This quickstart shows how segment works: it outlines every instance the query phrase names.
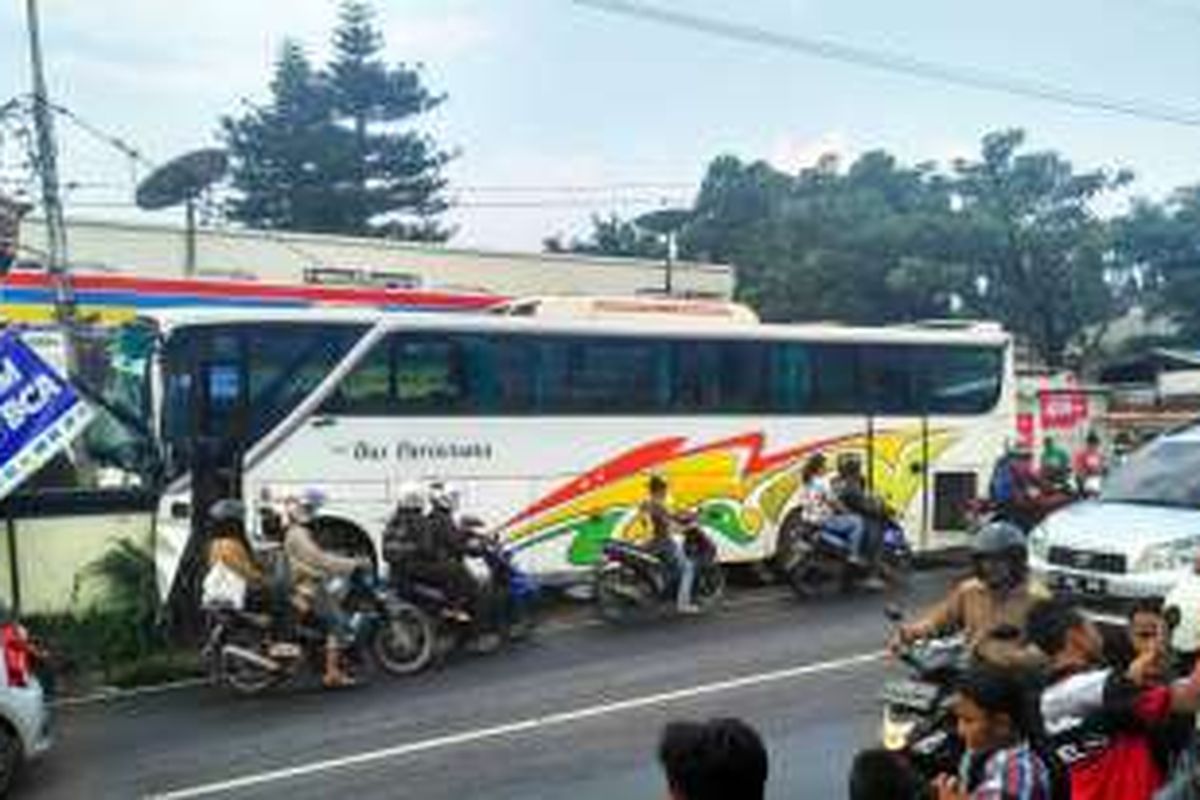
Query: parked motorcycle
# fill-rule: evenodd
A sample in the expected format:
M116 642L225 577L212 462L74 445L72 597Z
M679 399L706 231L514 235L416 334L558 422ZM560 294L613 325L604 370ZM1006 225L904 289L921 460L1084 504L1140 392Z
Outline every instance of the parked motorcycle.
M940 774L956 774L964 747L957 733L955 715L951 704L954 684L966 668L970 656L966 641L961 635L938 639L928 639L905 645L896 656L911 671L908 678L886 682L882 691L883 709L881 728L881 742L884 748L904 755L913 769L927 784ZM889 608L886 613L895 625L901 623L902 615L898 609Z
M877 526L872 535L878 538L877 555L870 566L860 566L850 562L849 543L845 537L805 522L800 513L794 512L786 518L779 535L775 565L780 574L797 595L803 598L816 596L829 587L836 587L849 592L857 584L876 575L890 586L903 585L911 572L913 555L905 533L892 510L881 504L878 513L866 521L868 526Z
M604 544L602 555L594 577L594 588L598 612L604 620L615 623L642 622L673 612L675 608L679 577L673 567L645 548L628 542L610 540ZM695 565L692 601L704 611L715 607L723 597L725 585L724 573L717 558L716 548L701 529L695 515L683 516L685 552Z
M311 619L296 620L286 642L278 642L270 614L229 607L211 610L212 620L203 655L214 682L243 695L257 694L295 678L309 670L317 674L321 672L327 633ZM351 674L362 673L375 663L392 675L408 675L423 669L434 656L435 633L426 615L413 605L398 598L369 570L359 569L347 578L343 605L349 617L351 640L343 653Z

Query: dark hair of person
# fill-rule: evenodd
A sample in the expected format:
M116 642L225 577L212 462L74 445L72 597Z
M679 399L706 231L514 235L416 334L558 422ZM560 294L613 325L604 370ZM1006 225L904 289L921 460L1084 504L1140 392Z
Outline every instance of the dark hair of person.
M862 750L855 757L849 777L849 800L914 800L919 796L920 783L913 769L894 752L881 748Z
M1030 609L1026 623L1026 638L1049 656L1053 657L1062 651L1066 644L1069 632L1084 623L1084 619L1078 609L1064 600L1055 598L1041 602Z
M801 476L802 482L806 484L814 477L826 468L827 461L823 453L817 452L808 458L802 469Z
M652 494L658 494L666 492L668 487L667 482L661 475L656 474L652 474L649 479L648 484L648 491Z
M1164 613L1162 598L1150 597L1144 597L1136 600L1130 609L1128 616L1128 620L1131 624L1137 616L1144 614L1162 617Z
M994 666L978 665L968 670L955 684L956 691L973 702L982 710L990 714L1005 714L1011 719L1014 730L1021 738L1027 737L1031 732L1030 710L1031 706L1026 684L1017 671L1000 669Z
M1102 443L1099 434L1094 431L1090 431L1087 435L1086 440L1086 444L1090 446L1098 446Z
M702 722L673 722L665 726L657 753L672 791L686 800L763 800L768 771L768 757L763 742L753 728L738 719L722 718Z

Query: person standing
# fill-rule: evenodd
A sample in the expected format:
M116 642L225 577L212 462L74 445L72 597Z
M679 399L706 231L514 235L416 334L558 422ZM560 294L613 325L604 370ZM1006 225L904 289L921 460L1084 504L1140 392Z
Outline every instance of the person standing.
M1107 462L1099 435L1093 431L1088 433L1084 448L1076 453L1073 460L1073 468L1077 485L1084 494L1093 496L1099 493L1100 482L1107 471Z

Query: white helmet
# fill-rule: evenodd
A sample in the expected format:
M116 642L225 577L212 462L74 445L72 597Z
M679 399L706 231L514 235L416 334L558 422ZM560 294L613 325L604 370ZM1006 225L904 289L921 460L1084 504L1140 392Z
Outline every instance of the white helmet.
M309 488L285 498L283 505L284 509L284 516L291 522L302 524L307 524L311 522L325 502L325 495L317 490Z
M402 484L398 489L397 509L401 509L421 512L425 510L428 499L428 493L425 487L415 481L410 481Z
M431 505L443 511L456 512L460 504L461 494L456 486L436 480L429 485L428 497Z

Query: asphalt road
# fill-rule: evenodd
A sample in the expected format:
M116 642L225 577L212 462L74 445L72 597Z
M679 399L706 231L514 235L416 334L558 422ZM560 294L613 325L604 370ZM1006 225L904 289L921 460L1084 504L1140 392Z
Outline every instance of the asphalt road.
M879 593L800 603L778 588L734 592L726 609L711 617L673 620L634 630L603 627L580 615L549 624L535 642L491 656L461 658L443 670L407 680L381 678L367 686L335 694L303 689L243 700L211 688L189 689L58 710L57 749L21 779L14 796L33 799L168 797L277 798L407 798L435 800L481 797L497 800L660 798L664 789L654 756L659 730L668 719L736 715L755 725L767 740L771 759L770 798L844 798L845 774L855 749L873 741L878 720L878 689L891 668L877 655L886 630ZM919 574L905 602L917 606L936 598L951 579L951 572Z

